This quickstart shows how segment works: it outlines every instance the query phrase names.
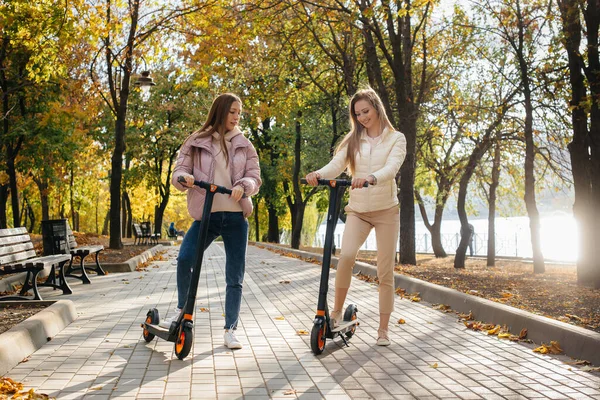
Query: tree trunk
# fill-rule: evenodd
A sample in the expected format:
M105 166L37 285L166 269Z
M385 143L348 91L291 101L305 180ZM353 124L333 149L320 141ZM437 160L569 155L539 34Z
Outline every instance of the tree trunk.
M431 235L432 249L436 258L442 258L447 257L447 253L446 253L441 240L441 226L443 213L445 202L442 204L436 202L436 206L433 224L430 224L424 202L418 190L415 193L415 197L425 226Z
M540 227L540 218L535 196L535 146L533 138L533 111L531 87L528 64L525 58L524 52L525 30L523 23L523 18L520 8L520 2L517 0L516 7L519 33L518 37L517 56L525 105L525 124L524 128L525 142L525 193L524 198L530 222L530 230L532 250L534 269L534 273L545 273L545 268L544 258L541 250Z
M487 267L495 267L495 257L496 253L495 244L495 223L497 188L499 184L501 153L501 147L498 141L495 146L492 170L492 180L489 191L488 210L488 232L487 255Z
M28 228L28 232L34 232L36 222L34 210L33 209L29 203L26 204L27 213L30 223Z
M414 190L415 168L416 134L416 113L405 121L400 128L406 138L407 146L406 157L400 171L400 191L399 195L400 209L400 263L405 264L416 265L416 253L415 238L416 234L415 225L415 197ZM407 104L404 106L412 108Z
M49 211L48 186L47 180L44 178L33 177L34 182L37 184L40 195L40 199L42 214L42 221L50 220Z
M162 198L160 203L155 209L155 233L161 233L165 210L168 205L169 199L169 195L167 192Z
M121 195L121 216L120 221L122 221L123 222L121 226L121 236L122 238L127 237L126 232L127 220L126 203L127 193L124 189Z
M279 243L279 228L277 210L274 204L267 202L268 222L267 242L274 243Z
M76 214L74 200L74 170L73 165L72 163L69 167L70 171L69 188L69 200L71 211L71 226L73 230L77 231L79 230L77 225L76 224Z
M130 4L131 18L123 66L118 67L122 74L122 81L117 83L121 84L118 100L116 94L116 89L113 85L111 92L116 111L115 132L115 146L111 160L110 193L110 234L109 247L112 249L121 249L123 245L121 238L121 216L120 210L121 188L123 164L123 158L126 148L125 140L128 99L130 93L129 89L133 67L133 57L139 12L140 0L133 0ZM110 47L106 45L106 55L107 67L111 72L113 69L113 60Z
M580 53L582 27L579 10L579 2L575 0L558 0L558 4L560 9L564 36L563 43L567 51L569 66L569 78L571 86L571 96L570 105L573 130L573 139L568 146L573 174L575 197L573 209L574 215L578 223L579 243L577 267L577 278L579 284L600 288L600 236L598 232L600 225L599 207L594 205L594 197L600 195L600 186L594 186L592 159L598 160L599 155L598 148L592 146L591 131L588 131L588 120L585 108L588 98L585 80L595 80L595 85L590 84L590 90L597 95L599 75L597 47L588 54L588 58L596 57L595 68L590 68L589 74L584 75L585 61ZM584 10L584 15L588 24L593 23L596 28L595 32L592 26L587 26L586 31L594 37L588 39L588 47L597 46L598 22L598 14L587 15L588 10ZM600 122L597 113L591 113L591 125L597 127ZM597 7L593 4L591 10L596 11Z
M302 112L298 110L296 119L295 130L294 157L294 162L292 184L294 199L295 200L290 208L292 215L292 224L291 247L294 249L299 249L303 222L304 208L305 204L303 203L301 190L299 184L299 178L301 163L301 153L302 127L301 122Z
M305 204L301 202L296 204L292 212L292 224L291 247L294 249L299 249L301 242L301 233L303 224L302 223L305 211Z
M255 242L260 242L260 234L259 230L260 226L259 221L259 202L260 201L256 200L254 206L254 213L255 233Z
M105 236L109 234L110 213L110 212L111 211L108 211L105 217L103 225L102 234L103 235Z
M0 185L0 229L4 229L8 228L7 221L7 210L6 205L8 198L9 185L5 184Z
M301 166L302 125L301 124L302 112L297 110L297 115L295 127L294 160L292 175L292 188L289 187L289 182L285 181L283 183L285 192L288 193L286 199L290 210L292 223L291 247L295 249L299 249L301 238L301 234L305 209L306 205L312 196L316 191L314 187L303 200L302 195L302 190L299 183L299 177Z
M470 240L471 232L466 211L466 198L468 191L468 185L477 165L490 146L489 133L476 146L472 153L461 177L459 185L459 189L457 203L457 210L461 224L460 234L461 238L456 253L454 263L455 268L465 268L466 252Z
M13 227L21 227L19 205L19 201L15 161L16 154L12 150L10 147L7 147L7 158L6 162L7 166L7 173L9 177L10 194L11 200L13 219Z

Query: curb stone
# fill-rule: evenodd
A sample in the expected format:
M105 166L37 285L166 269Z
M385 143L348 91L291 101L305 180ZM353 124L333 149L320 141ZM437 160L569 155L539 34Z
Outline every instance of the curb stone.
M27 301L26 304L50 304L48 307L39 312L0 335L0 376L5 374L27 357L53 338L58 333L78 317L77 315L74 303L70 300L61 300L57 301ZM18 302L11 302L11 304L18 304Z
M125 272L131 272L135 271L137 266L145 262L152 257L157 253L162 250L165 245L163 244L159 244L130 259L123 263L102 263L102 267L105 271L110 273Z
M404 289L408 293L419 292L422 299L433 304L444 304L461 313L467 313L472 312L475 319L487 323L508 326L511 332L520 332L523 328L527 328L527 338L537 343L550 343L550 341L558 341L563 351L567 356L577 359L586 360L595 365L600 365L600 333L534 314L523 310L498 303L414 278L395 273L395 286ZM250 242L250 244L267 249L277 250L295 254L304 259L322 261L322 255L261 242ZM370 276L377 276L376 267L363 262L356 261L353 271L354 275L358 273ZM332 256L331 265L336 267L338 261L337 257Z

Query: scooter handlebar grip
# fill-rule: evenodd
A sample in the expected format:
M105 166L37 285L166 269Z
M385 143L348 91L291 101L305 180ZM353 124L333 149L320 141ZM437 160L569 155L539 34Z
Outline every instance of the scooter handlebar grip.
M231 195L232 191L232 190L222 186L212 184L208 182L195 180L194 185L209 191L217 193L227 194ZM185 178L183 176L179 176L177 179L178 182L181 183L185 182ZM244 194L242 197L243 198L249 197Z
M351 180L339 179L330 180L324 179L317 179L318 185L327 186L332 186L331 182L334 181L336 185L341 186L351 186L352 182ZM307 180L305 178L301 178L300 181L301 184L308 184ZM365 182L363 186L364 187L368 187L370 183L366 182Z

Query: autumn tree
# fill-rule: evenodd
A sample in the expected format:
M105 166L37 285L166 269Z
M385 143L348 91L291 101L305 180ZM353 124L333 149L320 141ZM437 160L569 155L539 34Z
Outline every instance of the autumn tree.
M0 147L2 152L3 168L7 179L0 180L0 214L0 227L6 227L7 223L5 202L10 191L13 220L13 226L20 226L19 189L17 183L18 157L24 146L30 143L30 139L36 134L31 125L36 123L35 106L43 97L43 93L55 86L53 80L64 76L65 69L58 54L79 38L75 24L74 12L79 3L65 4L42 0L37 2L21 1L4 2L0 6L0 87L2 100L2 122Z

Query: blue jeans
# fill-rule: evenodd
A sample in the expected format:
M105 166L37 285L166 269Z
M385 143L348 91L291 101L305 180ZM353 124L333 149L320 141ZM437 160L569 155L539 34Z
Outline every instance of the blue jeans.
M226 286L225 307L225 329L236 329L239 316L242 294L243 280L245 272L245 263L248 234L248 223L241 212L213 212L210 218L207 240L205 244L205 250L220 235L223 240L226 254L225 273ZM200 221L194 221L184 237L180 248L177 265L178 308L183 308L186 302L193 269L196 263L198 239L200 231Z

